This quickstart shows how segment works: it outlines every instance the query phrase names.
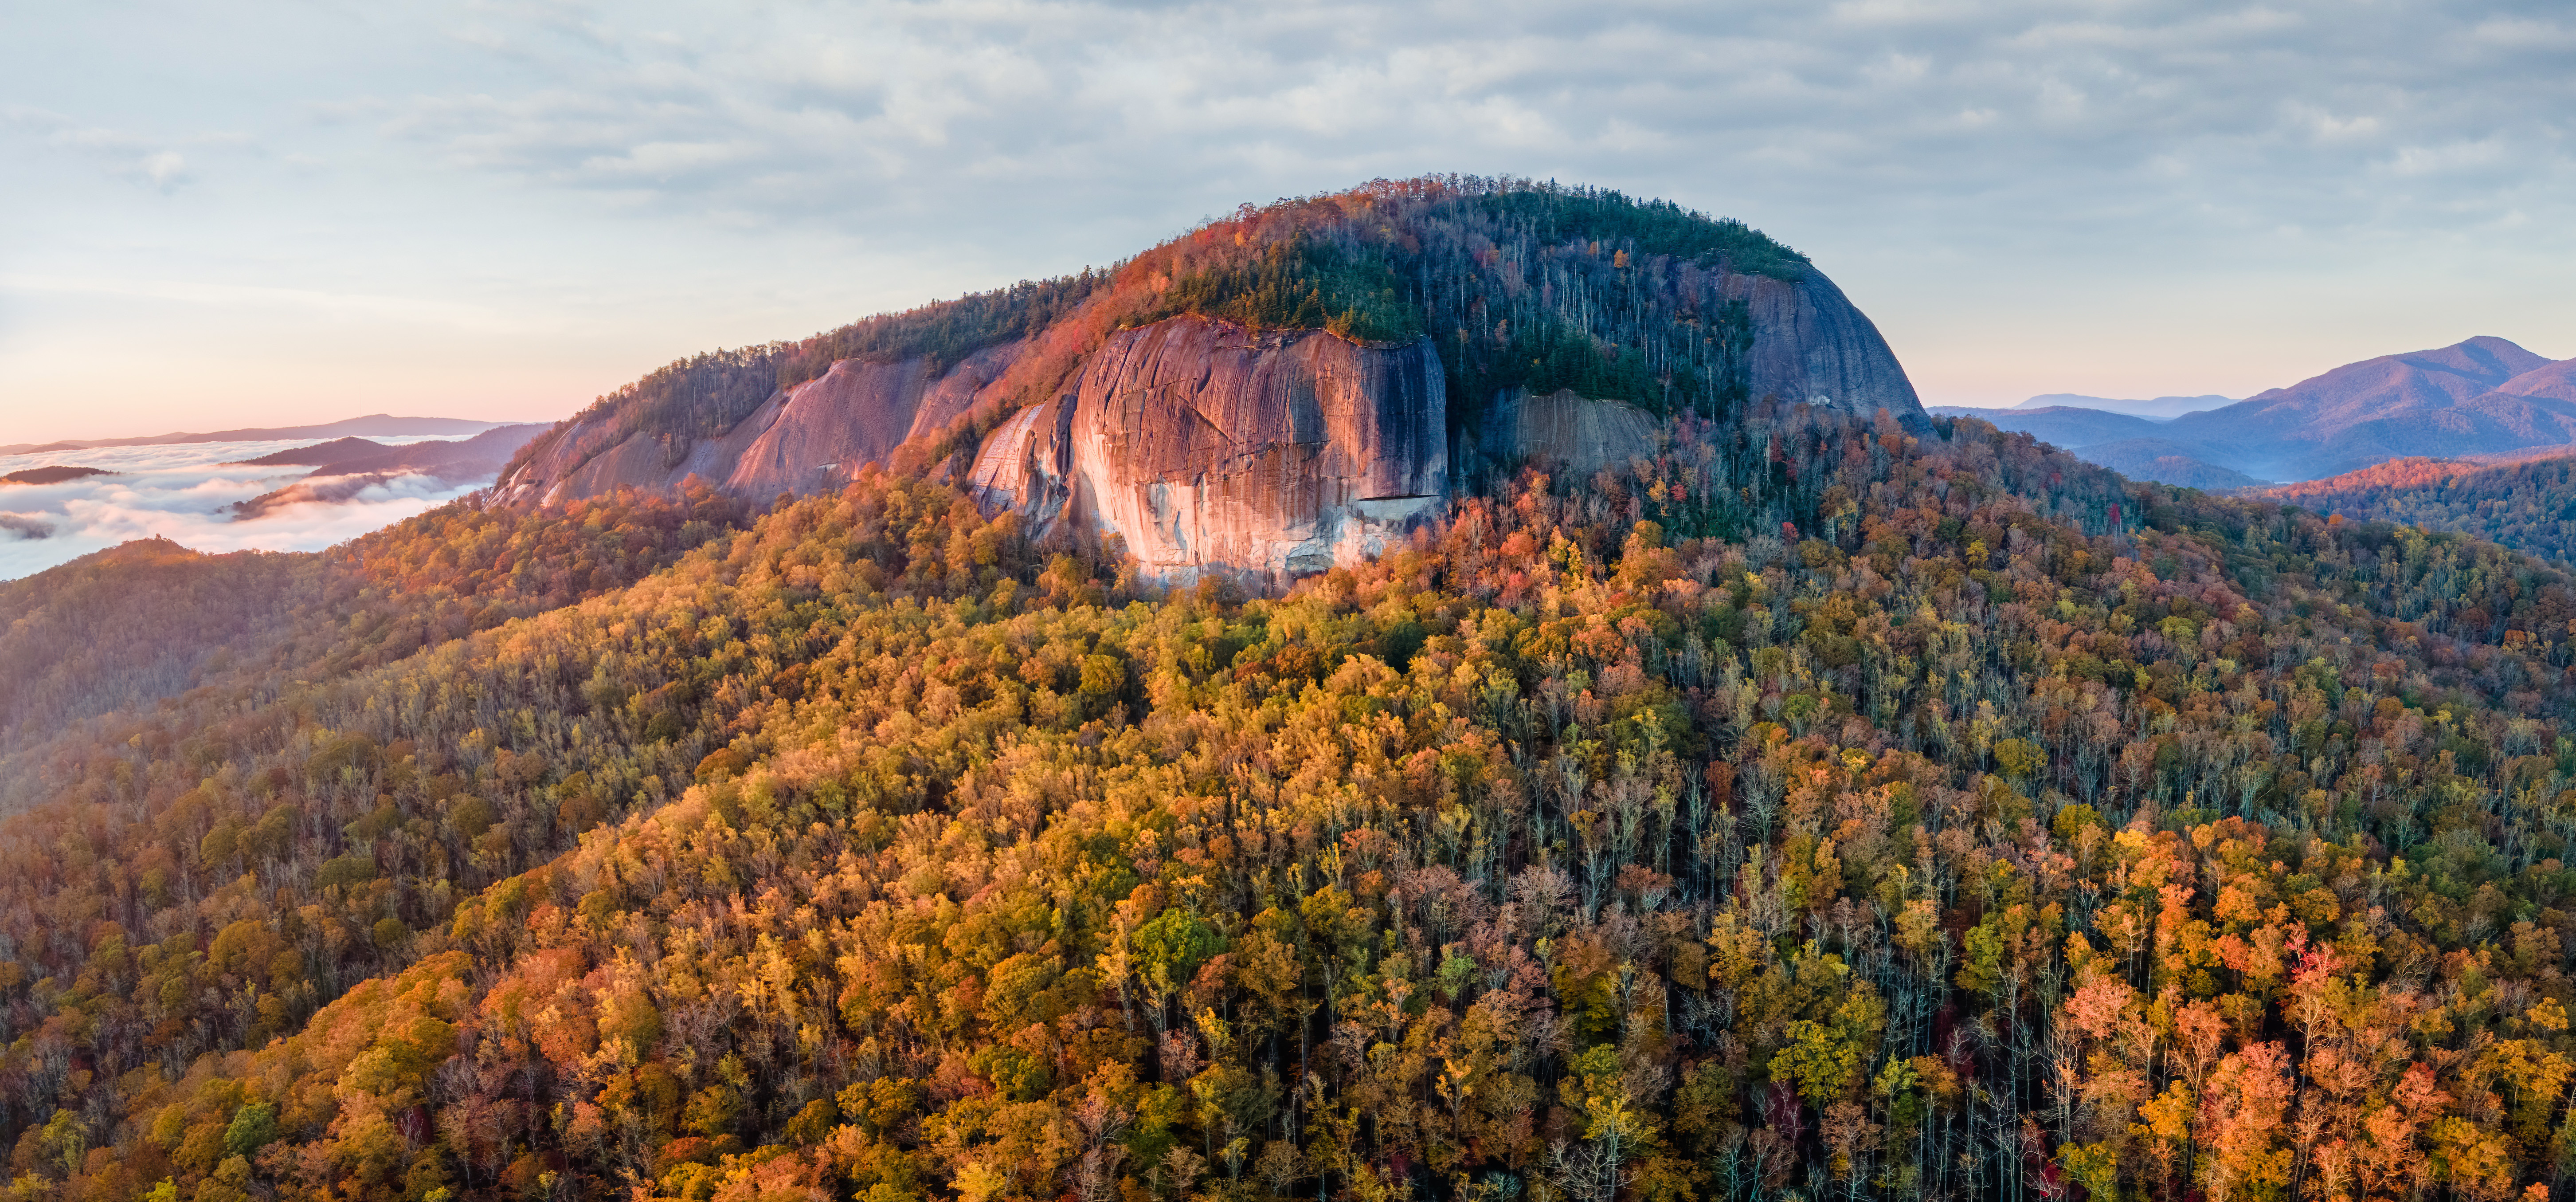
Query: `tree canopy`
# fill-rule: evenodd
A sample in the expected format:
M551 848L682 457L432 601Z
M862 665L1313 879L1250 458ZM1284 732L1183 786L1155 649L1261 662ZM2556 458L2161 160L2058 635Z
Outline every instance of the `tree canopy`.
M1377 561L1256 597L1218 579L1166 592L1139 584L1112 547L1040 542L926 475L868 471L843 491L749 512L709 497L516 512L449 507L321 557L108 556L11 587L51 631L153 585L186 603L172 645L250 619L233 660L107 656L85 677L20 646L6 689L39 679L68 717L29 723L0 764L15 811L0 821L0 1131L12 1198L810 1198L1241 1202L1315 1198L1652 1202L1770 1198L2539 1199L2568 1163L2570 853L2576 798L2568 576L2488 543L2131 482L1973 421L1933 434L1755 400L1725 423L1677 417L1654 457L1580 481L1520 474ZM237 572L300 585L273 611L247 604Z

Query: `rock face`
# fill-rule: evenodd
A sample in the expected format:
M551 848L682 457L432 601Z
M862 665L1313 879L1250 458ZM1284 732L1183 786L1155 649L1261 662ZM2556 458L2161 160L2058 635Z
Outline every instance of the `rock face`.
M1837 409L1868 418L1882 407L1918 433L1929 428L1916 392L1883 336L1829 279L1810 269L1795 283L1745 274L1729 278L1728 290L1746 299L1756 332L1749 363L1751 396Z
M1074 391L1015 416L988 439L972 470L971 485L988 510L1014 510L1043 525L1061 522L1121 538L1147 574L1169 582L1214 570L1280 575L1311 572L1376 554L1416 522L1443 509L1447 468L1445 392L1438 358L1428 341L1395 348L1366 347L1323 332L1257 336L1232 325L1196 318L1176 318L1114 335L1090 359Z
M1505 391L1487 411L1479 441L1489 454L1501 455L1513 462L1526 462L1579 478L1654 452L1653 438L1659 422L1653 415L1623 403L1585 398L1567 389L1536 397L1516 389Z
M502 486L505 492L532 493L549 503L599 496L623 487L670 491L693 476L727 492L756 499L835 488L865 465L885 463L895 449L915 437L934 436L974 404L1019 355L1022 344L1014 342L978 350L935 376L926 360L916 358L887 363L845 360L833 364L824 376L777 392L752 413L717 437L696 439L638 431L618 441L606 418L579 421Z
M1512 390L1479 406L1471 428L1450 431L1446 378L1433 342L1371 346L1319 331L1256 333L1208 318L1178 317L1109 335L1058 396L1015 413L984 438L966 482L988 512L1015 511L1038 527L1118 536L1147 576L1174 583L1213 571L1277 578L1309 573L1371 556L1445 509L1455 466L1463 479L1524 461L1579 477L1654 452L1659 420L1638 408L1563 391L1534 397ZM1033 343L990 346L939 372L924 360L835 362L822 377L777 392L731 428L704 438L648 430L632 433L616 414L593 414L556 430L496 489L503 499L549 503L599 495L621 487L673 490L692 477L749 500L832 489L911 442L934 437L981 402L999 402L999 382ZM1884 408L1918 432L1930 429L1913 389L1883 338L1830 281L1811 270L1795 281L1730 274L1719 287L1748 304L1754 335L1746 366L1753 397L1828 407L1867 417Z

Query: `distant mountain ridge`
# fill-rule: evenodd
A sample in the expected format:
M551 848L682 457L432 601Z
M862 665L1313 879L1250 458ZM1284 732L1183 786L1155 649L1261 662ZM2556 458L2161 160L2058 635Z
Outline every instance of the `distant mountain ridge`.
M2071 449L2114 440L2162 437L2167 425L2160 421L2124 414L2070 406L2054 406L2039 408L1982 409L1944 406L1930 410L1937 415L1976 417L2009 431L2030 433L2038 439Z
M2002 409L1935 408L1935 413L1976 418L2068 448L2082 458L2143 478L2201 488L2250 487L2269 481L2313 480L2412 455L2461 459L2576 443L2576 359L2555 362L2502 338L2483 335L2446 347L2361 360L2241 401L2160 420L2068 404ZM2047 394L2032 399L2076 399L2073 394Z
M2169 419L2187 413L2215 408L2234 403L2235 399L2215 394L2192 396L2163 396L2146 399L2126 399L2104 398L2068 393L2034 395L2011 409L2026 410L2059 407L2073 407L2154 419Z
M2145 437L2113 440L2084 446L2077 452L2080 457L2135 478L2207 490L2223 490L2261 486L2267 481L2204 460L2196 446L2162 438Z
M2180 416L2167 426L2166 438L2207 447L2207 461L2277 480L2315 479L2408 455L2460 455L2576 441L2576 402L2518 394L2517 378L2554 363L2503 338L2481 336L2446 347L2362 360L2223 408Z
M461 419L414 417L373 414L317 425L271 428L247 428L200 433L174 432L165 435L0 445L0 455L39 453L111 447L245 441L267 441L364 436L387 437L429 435L472 436L505 423Z
M353 436L288 449L240 461L245 466L319 466L341 459L382 453L394 449L388 445Z

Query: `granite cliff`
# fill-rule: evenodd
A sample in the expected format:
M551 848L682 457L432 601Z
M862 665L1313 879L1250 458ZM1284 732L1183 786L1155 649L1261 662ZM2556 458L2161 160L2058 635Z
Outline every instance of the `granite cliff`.
M1746 274L1735 278L1749 305L1754 334L1749 372L1752 395L1869 415L1882 408L1909 424L1925 422L1918 396L1888 344L1873 324L1831 281L1811 268L1793 282Z
M1910 382L1878 330L1806 259L1738 223L1592 191L1487 180L1389 184L1238 213L1101 273L931 306L801 342L699 357L604 400L529 446L495 490L503 501L554 503L626 489L673 490L692 480L751 501L834 488L874 465L946 472L992 512L1012 511L1044 528L1117 536L1148 576L1179 581L1205 571L1297 575L1378 553L1450 499L1530 464L1570 482L1654 450L1663 423L1684 413L1721 421L1751 405L1819 405L1867 416L1883 409L1918 434L1930 429ZM1035 314L1006 297L1044 292L1048 309Z
M971 470L970 486L988 509L1016 511L1044 525L1063 521L1119 537L1147 573L1171 579L1215 568L1296 575L1374 555L1414 519L1439 511L1447 485L1446 415L1441 365L1427 340L1396 347L1368 347L1328 333L1261 334L1200 317L1179 317L1117 334L1091 357L1075 390L1017 414L986 441Z

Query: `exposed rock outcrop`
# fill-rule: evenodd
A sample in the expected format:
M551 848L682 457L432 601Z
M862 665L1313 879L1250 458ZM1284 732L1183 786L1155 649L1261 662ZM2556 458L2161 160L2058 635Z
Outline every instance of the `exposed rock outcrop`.
M1794 283L1763 276L1735 275L1727 279L1726 290L1747 300L1756 333L1748 363L1751 395L1842 410L1867 418L1883 407L1904 424L1920 432L1929 428L1917 395L1889 345L1871 321L1822 273L1809 269Z
M983 440L968 483L990 511L1014 510L1040 526L1118 535L1149 576L1175 581L1213 570L1291 577L1371 555L1446 504L1451 464L1444 372L1431 342L1375 347L1317 331L1258 334L1215 320L1183 316L1115 334L1090 355L1067 393L1013 415ZM936 436L994 391L1028 344L1016 341L982 350L935 374L926 360L837 362L819 378L779 391L732 427L708 438L621 430L612 413L589 416L558 432L501 486L505 495L556 503L628 487L670 490L692 477L749 499L830 489L912 441ZM1925 421L1914 391L1884 340L1830 282L1811 270L1795 281L1734 275L1724 287L1748 302L1755 335L1746 366L1753 395L1868 414L1884 407L1913 427ZM1532 462L1579 476L1653 452L1657 417L1632 406L1562 391L1534 397L1512 389L1486 404L1461 444L1471 466Z
M1628 404L1582 397L1567 389L1535 397L1515 388L1504 392L1486 412L1479 441L1489 454L1580 477L1653 453L1653 438L1659 419Z
M1367 347L1321 332L1261 335L1201 318L1176 318L1114 335L1089 361L1074 391L1017 415L989 437L972 471L972 486L987 508L1119 536L1147 574L1170 582L1211 570L1293 576L1372 555L1444 504L1447 467L1445 387L1437 355L1427 341L1391 348Z
M840 360L819 378L781 390L722 434L704 439L641 431L618 438L613 414L578 420L502 485L505 492L535 495L550 503L603 495L620 487L672 490L693 476L728 493L758 499L835 487L866 465L885 463L907 440L937 435L981 398L1021 352L1023 343L1014 342L981 349L935 375L922 357L890 362Z
M532 445L498 489L502 500L551 503L631 487L672 490L691 478L751 501L836 488L870 464L926 465L956 481L943 432L981 434L963 481L988 512L1016 511L1040 529L1116 536L1145 575L1174 582L1212 571L1288 577L1368 557L1447 507L1452 490L1479 490L1524 463L1576 480L1657 451L1666 406L1714 414L1740 403L1818 406L1868 419L1882 410L1918 434L1932 431L1913 388L1881 333L1805 258L1745 227L1591 191L1510 185L1518 200L1444 182L1404 195L1353 192L1340 209L1259 211L1189 234L1101 276L989 293L868 320L809 340L695 356L647 377Z

